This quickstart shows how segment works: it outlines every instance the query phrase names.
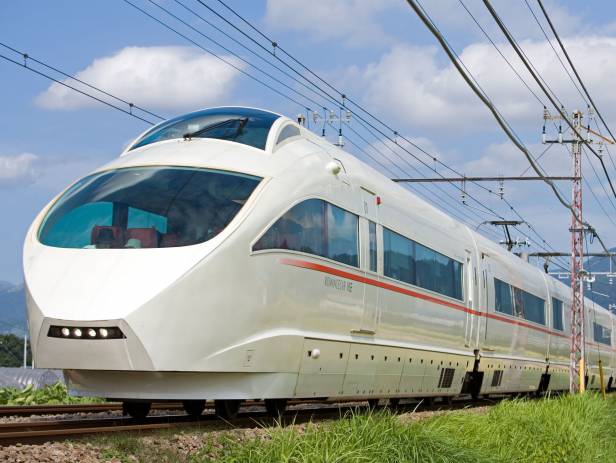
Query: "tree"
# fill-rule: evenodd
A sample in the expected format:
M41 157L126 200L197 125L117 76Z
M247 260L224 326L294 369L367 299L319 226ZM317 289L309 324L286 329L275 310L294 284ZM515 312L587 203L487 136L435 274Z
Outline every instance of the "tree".
M5 367L19 367L23 366L23 339L13 334L0 334L0 366ZM27 364L31 365L31 353L29 340L28 342L27 349Z

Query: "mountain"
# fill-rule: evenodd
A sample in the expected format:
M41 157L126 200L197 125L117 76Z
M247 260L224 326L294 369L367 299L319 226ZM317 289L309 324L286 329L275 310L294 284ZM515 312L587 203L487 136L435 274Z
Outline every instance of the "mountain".
M607 275L593 275L595 279L590 288L587 282L584 287L584 295L598 304L606 308L611 304L616 304L616 265L613 261L610 266L610 257L592 257L584 262L584 269L590 272L614 272L614 278ZM570 281L568 276L563 282L570 287ZM611 248L609 252L616 252L616 248Z
M0 333L12 333L21 336L27 331L26 312L25 296L23 284L16 285L4 281L0 281Z

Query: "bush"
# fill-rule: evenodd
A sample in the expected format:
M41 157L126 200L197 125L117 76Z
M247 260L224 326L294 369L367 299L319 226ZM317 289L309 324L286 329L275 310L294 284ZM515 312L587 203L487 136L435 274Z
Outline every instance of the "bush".
M57 382L57 383L37 389L30 385L23 389L19 389L10 387L0 389L0 405L42 405L92 403L103 402L102 399L87 397L79 397L71 396L64 384Z

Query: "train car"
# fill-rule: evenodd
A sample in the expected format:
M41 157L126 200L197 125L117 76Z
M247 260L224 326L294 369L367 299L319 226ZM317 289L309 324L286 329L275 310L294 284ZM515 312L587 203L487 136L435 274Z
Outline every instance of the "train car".
M407 399L568 389L568 342L570 296L566 287L409 192L347 153L288 118L272 112L242 107L222 107L193 112L161 123L140 135L118 158L68 187L42 210L29 229L24 245L24 270L33 354L36 367L64 369L69 386L79 394L124 400L126 412L137 417L146 416L152 401L182 400L188 413L200 415L206 400L214 400L217 414L233 418L243 400L263 399L270 413L282 413L287 400L313 398L379 400ZM610 381L614 364L612 314L594 305L595 325L587 325L587 337L600 352ZM588 354L589 376L595 377L599 356Z

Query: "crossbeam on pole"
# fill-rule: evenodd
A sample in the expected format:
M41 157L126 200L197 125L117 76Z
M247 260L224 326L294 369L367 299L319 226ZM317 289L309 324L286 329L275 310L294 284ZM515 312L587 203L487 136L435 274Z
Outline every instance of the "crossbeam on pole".
M472 182L495 181L543 181L547 180L556 181L568 181L581 180L577 177L565 176L539 177L531 176L519 176L517 177L458 177L420 178L393 178L391 180L397 183L425 183L448 182L465 182L467 181Z

